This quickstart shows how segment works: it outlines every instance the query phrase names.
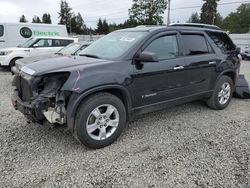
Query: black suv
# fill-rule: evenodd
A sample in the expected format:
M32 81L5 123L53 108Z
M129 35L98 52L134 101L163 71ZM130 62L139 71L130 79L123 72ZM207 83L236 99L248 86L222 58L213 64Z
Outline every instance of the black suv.
M117 139L128 121L141 114L196 100L203 100L213 109L220 110L227 107L232 97L239 72L240 61L238 57L239 51L225 32L214 26L177 24L169 26L140 27L116 31L109 34L100 39L81 52L79 57L59 57L36 62L23 67L19 75L14 76L13 84L16 88L12 98L13 106L22 112L30 121L42 123L48 121L53 124L66 124L78 141L91 148L101 148L111 144Z

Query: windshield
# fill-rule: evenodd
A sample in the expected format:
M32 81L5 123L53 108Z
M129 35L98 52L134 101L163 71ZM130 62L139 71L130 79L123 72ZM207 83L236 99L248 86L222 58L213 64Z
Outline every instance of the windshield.
M0 25L0 36L1 38L4 34L4 26L2 25Z
M81 44L77 43L72 43L68 45L57 52L56 54L67 55L71 55L75 53L81 46Z
M31 47L32 43L33 45L37 39L32 38L28 40L24 43L18 46L19 47L23 48L27 48Z
M104 59L109 59L113 60L121 56L125 53L133 46L143 38L147 33L145 32L122 32L117 31L119 32L114 32L109 34L98 40L91 45L80 52L79 55L83 56L94 57Z

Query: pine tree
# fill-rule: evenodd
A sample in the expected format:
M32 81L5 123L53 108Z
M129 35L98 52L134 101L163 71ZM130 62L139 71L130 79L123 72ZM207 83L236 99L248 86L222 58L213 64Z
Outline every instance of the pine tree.
M42 19L42 23L51 24L52 23L50 14L49 13L45 13L44 15L43 13Z
M103 34L108 34L109 32L109 26L106 19L104 19L102 24L103 26Z
M19 20L19 22L23 23L27 23L28 21L24 15L22 15Z
M103 22L101 18L99 18L97 25L96 33L97 32L99 34L103 34L104 33L103 30Z
M189 17L188 23L200 23L200 18L198 13L196 11L194 14L193 12L190 18Z
M59 20L59 24L67 25L66 26L69 33L71 29L71 20L73 13L71 12L72 10L70 6L69 8L69 3L68 5L67 1L63 0L61 0L60 5L60 12L58 12L60 21Z
M152 25L159 24L163 24L163 16L162 16L167 7L167 0L133 0L133 3L131 9L129 9L129 14L130 20L137 22L140 24Z
M76 27L77 29L76 33L79 34L84 34L85 30L86 30L86 26L83 19L81 14L79 12L76 17Z
M202 5L200 18L201 23L208 24L215 24L216 17L217 13L217 4L218 6L217 2L220 0L203 0L204 2L203 7Z
M32 20L32 23L42 23L39 17L40 16L34 16Z

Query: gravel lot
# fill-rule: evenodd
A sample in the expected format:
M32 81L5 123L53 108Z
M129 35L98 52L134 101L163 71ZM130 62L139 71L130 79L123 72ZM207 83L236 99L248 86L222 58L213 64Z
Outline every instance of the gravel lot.
M130 123L124 133L117 142L110 146L99 150L90 150L81 145L61 126L52 129L49 127L36 124L28 124L22 114L12 108L10 97L12 91L11 84L11 76L9 72L0 68L0 183L0 187L66 187L70 186L81 187L183 187L250 187L250 100L233 99L231 104L225 111L214 111L208 108L200 102L196 102L176 107L159 112L148 114L137 120ZM250 62L244 62L242 69L250 82Z

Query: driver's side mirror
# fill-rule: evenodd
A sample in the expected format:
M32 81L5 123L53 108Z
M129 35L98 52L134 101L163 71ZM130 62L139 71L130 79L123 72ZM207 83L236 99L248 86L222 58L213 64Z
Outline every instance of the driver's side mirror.
M39 47L38 44L34 44L33 47L34 48L38 48Z
M138 61L142 63L154 63L159 61L159 60L156 54L151 52L145 51L141 53L136 59Z

